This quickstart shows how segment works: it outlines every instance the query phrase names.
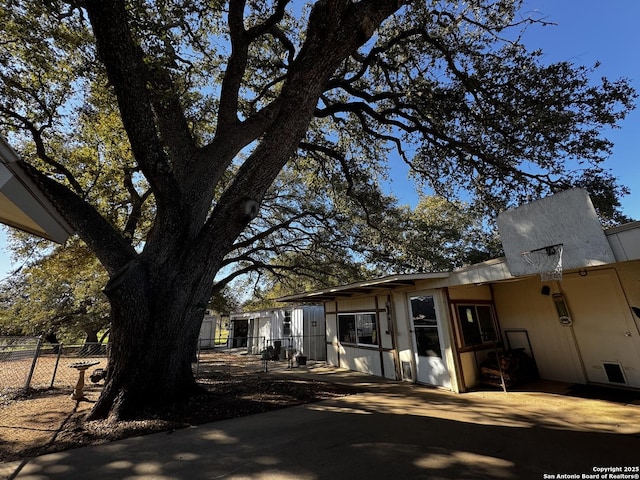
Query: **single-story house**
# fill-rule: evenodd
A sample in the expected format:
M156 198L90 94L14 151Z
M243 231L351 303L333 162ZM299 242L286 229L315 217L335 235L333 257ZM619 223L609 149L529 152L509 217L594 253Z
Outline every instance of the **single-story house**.
M257 354L270 346L279 347L283 358L287 349L293 349L298 354L305 355L308 359L319 360L326 360L325 320L323 307L319 305L296 305L298 306L284 308L232 313L230 317L230 328L229 341L230 347L246 347L249 353Z
M327 361L331 365L391 379L405 380L463 392L483 382L507 387L517 382L535 378L640 389L640 221L603 231L587 193L578 189L553 196L506 213L499 225L506 256L449 272L397 275L280 298L284 302L322 302L325 312Z
M59 210L34 180L21 160L0 134L0 223L16 228L46 239L62 244L74 231L64 218Z

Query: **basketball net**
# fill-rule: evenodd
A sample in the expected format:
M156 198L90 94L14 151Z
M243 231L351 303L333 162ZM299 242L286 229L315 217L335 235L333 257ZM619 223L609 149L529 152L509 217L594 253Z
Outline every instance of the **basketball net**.
M562 280L562 275L563 269L562 264L563 244L548 246L522 253L523 258L540 274L541 281L558 281Z

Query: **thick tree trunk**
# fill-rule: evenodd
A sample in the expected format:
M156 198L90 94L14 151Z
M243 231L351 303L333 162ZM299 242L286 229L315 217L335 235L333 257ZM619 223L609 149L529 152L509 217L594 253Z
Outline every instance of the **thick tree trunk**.
M142 260L136 260L112 280L105 290L111 302L112 312L112 325L110 339L111 354L105 386L100 397L89 415L89 419L102 419L119 420L140 417L155 406L172 402L193 394L198 388L193 375L191 364L207 299L195 299L188 291L188 286L197 277L202 277L203 272L191 272L190 278L167 275L164 279L157 275L154 282ZM174 283L178 279L182 280L184 285Z

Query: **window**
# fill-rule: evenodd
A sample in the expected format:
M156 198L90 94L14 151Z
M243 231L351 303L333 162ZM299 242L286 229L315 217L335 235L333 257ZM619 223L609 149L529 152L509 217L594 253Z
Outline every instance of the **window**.
M357 313L355 314L338 314L339 334L339 339L341 343L350 343L362 345L367 345L378 346L376 317L375 313Z
M461 337L462 345L467 347L492 342L497 340L496 329L492 305L458 305L458 317L461 333Z
M291 311L285 311L283 323L283 337L287 337L291 335Z
M410 297L414 331L418 356L443 358L442 357L434 299L432 295Z

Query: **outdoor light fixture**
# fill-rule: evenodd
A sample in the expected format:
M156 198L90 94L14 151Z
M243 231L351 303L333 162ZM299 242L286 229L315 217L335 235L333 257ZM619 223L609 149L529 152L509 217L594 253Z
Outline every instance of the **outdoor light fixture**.
M569 312L563 294L559 293L552 294L552 296L557 313L561 324L565 326L569 326L572 325L572 321L570 317Z

